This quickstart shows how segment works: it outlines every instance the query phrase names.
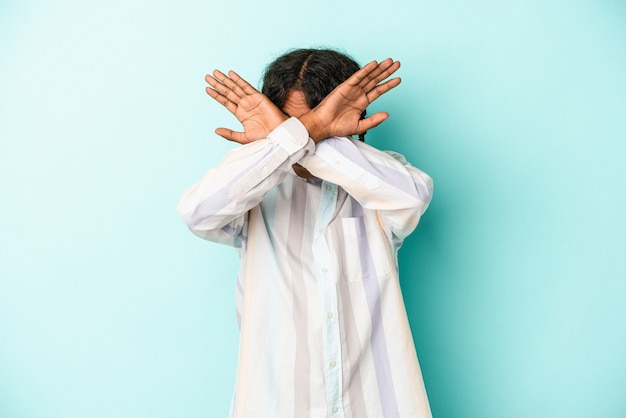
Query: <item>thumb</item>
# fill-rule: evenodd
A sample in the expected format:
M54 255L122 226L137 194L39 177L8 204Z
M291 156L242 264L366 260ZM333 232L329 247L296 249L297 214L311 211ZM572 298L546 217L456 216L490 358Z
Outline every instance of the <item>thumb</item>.
M357 126L357 130L356 134L360 134L379 125L387 119L388 119L389 115L387 112L378 112L366 118L359 121Z
M216 134L224 138L224 139L242 144L249 142L244 132L237 132L227 128L217 128L215 131Z

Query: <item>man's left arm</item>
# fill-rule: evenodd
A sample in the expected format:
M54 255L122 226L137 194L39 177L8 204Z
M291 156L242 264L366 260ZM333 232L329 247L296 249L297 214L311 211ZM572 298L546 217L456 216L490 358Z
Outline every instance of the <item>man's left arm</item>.
M366 209L378 211L387 232L393 234L394 238L402 240L415 229L420 218L430 203L433 187L432 179L422 171L408 163L404 157L399 154L387 151L382 151L364 143L344 137L332 137L318 143L315 152L303 158L299 163L315 176L340 186Z

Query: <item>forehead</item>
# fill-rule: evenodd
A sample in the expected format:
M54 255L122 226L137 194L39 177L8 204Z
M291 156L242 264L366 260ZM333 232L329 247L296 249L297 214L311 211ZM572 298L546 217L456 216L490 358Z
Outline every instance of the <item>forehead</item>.
M310 110L306 102L305 96L303 92L299 90L290 90L287 96L284 104L282 110L286 114L291 117L297 117L301 116L305 113Z

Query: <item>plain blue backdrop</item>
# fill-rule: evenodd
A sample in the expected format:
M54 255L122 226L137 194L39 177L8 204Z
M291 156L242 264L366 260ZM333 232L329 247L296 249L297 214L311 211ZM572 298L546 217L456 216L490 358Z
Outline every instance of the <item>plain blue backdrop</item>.
M402 85L375 103L371 111L388 110L392 117L367 137L378 148L397 150L435 179L435 197L415 234L408 239L400 254L402 286L431 405L435 418L620 418L626 416L626 216L626 175L623 163L626 152L626 4L622 1L459 1L447 0L216 2L157 0L70 1L2 1L0 11L0 418L117 418L226 417L236 365L238 335L234 309L234 280L238 265L234 250L194 238L175 214L179 195L234 146L212 133L217 126L239 127L234 118L204 94L204 74L215 69L234 69L257 86L264 65L291 47L330 46L350 52L361 63L390 56L401 61Z

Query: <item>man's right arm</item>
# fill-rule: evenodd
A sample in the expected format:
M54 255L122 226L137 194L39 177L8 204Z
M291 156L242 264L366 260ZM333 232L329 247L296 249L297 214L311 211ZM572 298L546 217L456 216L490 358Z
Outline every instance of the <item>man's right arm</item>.
M255 141L230 151L218 167L209 170L201 180L184 193L178 206L178 212L191 231L202 238L217 242L236 246L245 223L245 216L249 210L260 203L267 192L282 181L293 164L298 161L306 154L314 151L314 143L310 139L306 128L294 117L284 122L271 132L267 138Z

